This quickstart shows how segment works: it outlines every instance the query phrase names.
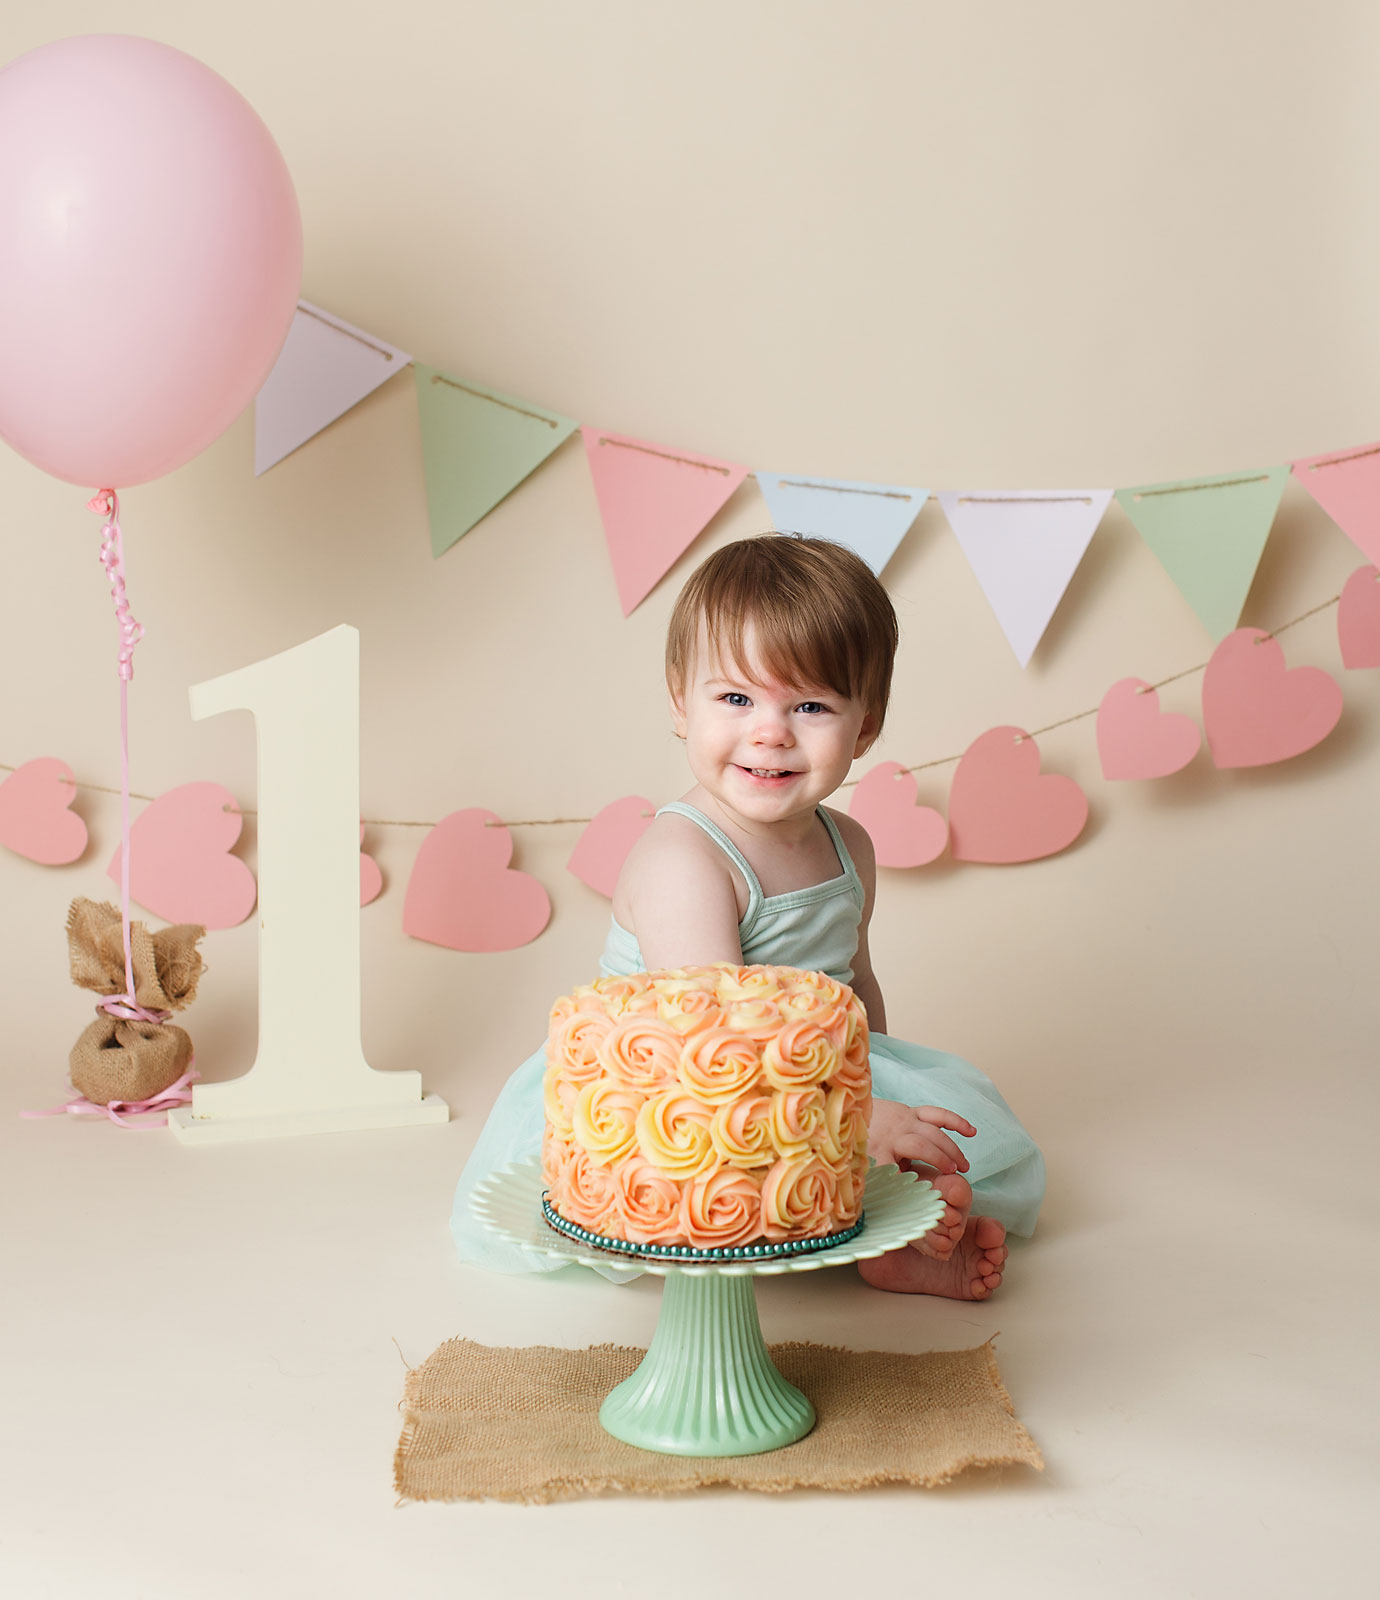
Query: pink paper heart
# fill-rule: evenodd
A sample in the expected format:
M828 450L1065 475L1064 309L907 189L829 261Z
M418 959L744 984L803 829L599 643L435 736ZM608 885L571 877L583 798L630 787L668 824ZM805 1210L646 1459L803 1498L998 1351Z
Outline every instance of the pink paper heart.
M252 913L257 895L256 879L244 861L229 853L241 834L242 822L235 799L227 789L215 783L201 782L179 785L148 804L132 823L130 839L130 895L142 906L170 923L195 923L214 930L238 925ZM106 871L111 880L120 883L122 848L117 848Z
M601 809L582 832L567 863L568 870L583 882L604 896L612 898L623 863L633 845L651 823L655 808L651 802L640 796L631 796L614 801Z
M1380 574L1375 566L1366 565L1353 572L1345 585L1340 598L1338 617L1338 633L1343 665L1349 669L1380 666Z
M1157 691L1142 679L1128 678L1116 682L1103 696L1097 715L1096 734L1103 774L1109 780L1151 779L1167 776L1180 770L1191 761L1201 745L1200 731L1193 719L1183 714L1160 713Z
M381 871L375 859L361 851L360 858L360 903L361 907L373 901L381 892L383 884ZM360 829L360 841L362 846L366 826L361 822Z
M927 865L943 854L948 838L948 825L943 815L933 808L918 806L918 786L913 774L896 762L883 762L869 771L856 786L848 813L865 827L875 846L877 864L888 867L907 868Z
M513 849L511 836L491 811L475 808L455 812L442 819L426 837L415 861L404 902L403 927L409 936L461 951L496 951L516 948L534 939L546 927L551 908L547 893L533 877L509 867Z
M1211 755L1218 768L1250 767L1282 761L1312 748L1329 734L1340 718L1343 700L1340 686L1323 669L1313 667L1287 668L1282 647L1260 629L1242 628L1230 633L1215 649L1205 672L1202 693L1204 723Z
M83 854L89 837L84 820L69 809L77 792L72 773L64 762L56 758L38 758L21 765L0 784L0 844L42 865L70 864Z
M962 757L951 786L949 809L951 851L956 859L992 863L1014 863L1042 858L1068 847L1081 833L1088 815L1088 800L1076 781L1062 775L1041 775L1039 751L1034 739L1015 727L997 727L976 738Z

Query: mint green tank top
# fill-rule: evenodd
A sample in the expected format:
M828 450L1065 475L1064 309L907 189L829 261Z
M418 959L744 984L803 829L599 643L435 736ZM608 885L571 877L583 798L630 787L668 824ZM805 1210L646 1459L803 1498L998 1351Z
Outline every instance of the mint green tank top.
M823 807L816 809L833 842L841 868L840 875L807 887L767 897L747 860L721 829L702 812L679 800L659 808L657 815L670 811L687 817L715 841L744 876L750 901L738 927L743 963L787 966L822 971L841 983L851 983L865 893L855 867L833 819ZM606 976L624 976L647 969L635 935L612 919L599 970Z

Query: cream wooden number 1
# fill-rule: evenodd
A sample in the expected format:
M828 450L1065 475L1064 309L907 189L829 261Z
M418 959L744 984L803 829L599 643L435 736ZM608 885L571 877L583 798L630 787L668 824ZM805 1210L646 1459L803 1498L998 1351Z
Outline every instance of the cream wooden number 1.
M184 1142L200 1142L444 1122L449 1108L437 1095L423 1093L418 1071L377 1071L366 1061L361 1044L359 822L359 635L355 628L342 625L315 639L190 689L194 721L232 710L250 710L258 734L259 1030L257 1058L248 1072L231 1081L195 1084L192 1105L170 1112L169 1125Z

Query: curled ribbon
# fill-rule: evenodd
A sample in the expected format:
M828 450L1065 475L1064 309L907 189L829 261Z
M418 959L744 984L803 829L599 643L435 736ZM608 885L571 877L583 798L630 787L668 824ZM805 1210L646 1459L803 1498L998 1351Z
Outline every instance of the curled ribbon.
M20 1111L20 1118L35 1119L66 1115L105 1115L118 1125L138 1131L153 1131L166 1126L166 1115L158 1123L135 1123L127 1118L154 1112L161 1112L192 1101L191 1083L200 1076L192 1065L177 1081L147 1100L133 1102L114 1100L105 1105L94 1103L79 1096L61 1106L41 1111Z
M118 520L119 510L118 496L113 489L101 489L87 504L87 510L107 515L103 526L100 559L110 582L119 631L119 675L124 680L132 679L132 660L134 648L144 635L144 628L133 616L127 596L123 558L122 535Z

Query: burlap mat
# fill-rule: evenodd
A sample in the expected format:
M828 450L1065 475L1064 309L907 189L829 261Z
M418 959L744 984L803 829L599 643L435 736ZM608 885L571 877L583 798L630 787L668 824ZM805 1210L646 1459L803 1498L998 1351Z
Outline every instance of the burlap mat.
M642 1451L603 1432L597 1411L608 1391L633 1371L645 1352L613 1344L574 1350L551 1347L503 1348L456 1339L447 1341L407 1377L403 1405L405 1424L395 1457L395 1488L405 1501L498 1499L538 1504L617 1492L658 1496L717 1484L772 1493L798 1488L853 1490L886 1485L937 1486L970 1467L1023 1463L1043 1470L1041 1452L1018 1420L999 1374L990 1342L972 1349L911 1355L791 1343L771 1346L772 1358L784 1376L810 1396L819 1418L810 1434L786 1448L746 1457L681 1457Z

